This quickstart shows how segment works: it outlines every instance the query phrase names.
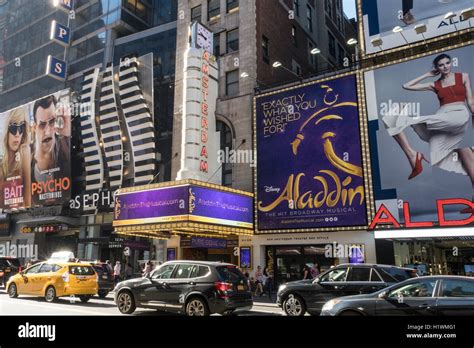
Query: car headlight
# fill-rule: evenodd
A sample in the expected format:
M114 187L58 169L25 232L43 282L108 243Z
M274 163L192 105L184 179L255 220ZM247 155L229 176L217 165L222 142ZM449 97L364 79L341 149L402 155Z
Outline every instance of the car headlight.
M278 289L278 292L280 292L284 290L287 286L286 284L282 284L284 285L280 285Z
M333 299L325 303L322 309L322 311L331 311L336 304L340 302L340 300L338 299Z

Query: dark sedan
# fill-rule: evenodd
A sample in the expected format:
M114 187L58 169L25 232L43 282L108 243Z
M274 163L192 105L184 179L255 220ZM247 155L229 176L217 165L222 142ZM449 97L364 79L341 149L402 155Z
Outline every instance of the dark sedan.
M370 293L385 288L390 285L403 281L409 278L417 276L416 270L387 265L365 264L343 264L334 267L319 276L314 280L305 280L286 283L280 286L277 295L277 304L282 307L286 314L290 316L302 316L307 312L313 315L319 315L322 307L328 300L338 297L350 295Z
M452 276L429 276L408 280L371 294L344 297L330 300L323 307L321 315L325 316L354 315L387 316L427 316L474 315L474 279L470 277Z
M132 314L137 307L149 308L186 314L190 316L206 316L213 313L230 314L234 312L250 310L253 304L252 296L248 281L235 265L217 262L191 261L170 261L165 263L144 278L132 279L119 283L115 289L115 302L122 314Z

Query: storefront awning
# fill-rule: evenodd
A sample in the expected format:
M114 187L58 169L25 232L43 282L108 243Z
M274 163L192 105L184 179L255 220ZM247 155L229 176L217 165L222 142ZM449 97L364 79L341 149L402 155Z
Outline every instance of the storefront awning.
M28 225L26 226L34 225L57 224L65 224L67 225L76 227L80 225L80 219L76 218L72 218L63 216L45 216L47 217L42 217L26 219L19 220L18 219L17 224L22 225Z
M142 186L133 188L121 189L116 195L114 221L115 232L119 234L142 237L167 239L174 235L180 235L212 237L226 237L238 235L253 235L253 194L242 191L194 180L183 180L174 182Z

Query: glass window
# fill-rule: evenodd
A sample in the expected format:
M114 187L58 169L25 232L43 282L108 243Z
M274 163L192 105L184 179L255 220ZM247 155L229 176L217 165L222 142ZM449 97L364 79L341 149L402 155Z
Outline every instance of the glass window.
M330 53L332 57L336 57L336 43L335 38L332 34L328 32L329 44L329 53Z
M380 274L384 280L384 281L389 282L400 282L416 276L416 271L412 272L408 270L401 269L394 267L386 267L384 268L378 268Z
M208 267L207 266L195 265L191 275L191 278L202 277L206 276L210 271Z
M357 282L366 282L370 281L370 276L371 268L367 267L351 267L348 278L348 281Z
M307 27L310 32L313 32L312 13L312 9L310 5L307 5Z
M220 134L220 150L225 152L227 148L230 152L233 148L232 132L230 127L225 123L221 121L216 121L216 129ZM232 186L232 163L225 161L222 165L222 186Z
M371 274L371 276L370 281L373 282L382 282L382 280L379 275L375 269L372 269Z
M77 275L81 276L86 275L94 275L95 273L95 272L92 266L70 266L69 269L69 273L73 275Z
M238 28L227 32L227 53L234 52L239 50L239 32Z
M208 0L208 21L210 21L216 17L220 15L220 0Z
M239 91L239 70L236 70L226 73L226 94L227 96L231 96L238 95Z
M474 281L458 280L443 280L442 293L442 297L474 297Z
M227 13L231 12L233 10L238 8L239 6L239 0L227 0Z
M152 279L168 279L170 278L174 268L175 268L175 264L171 264L167 265L164 265L155 271L152 275Z
M214 46L214 55L217 57L221 56L220 55L220 34L214 34L213 42Z
M200 5L191 9L191 21L197 21L201 22L201 14L202 6Z
M263 60L268 63L269 63L270 60L269 55L269 39L264 36L262 38L262 42Z
M225 267L218 267L216 268L221 280L227 282L232 282L230 283L238 282L242 280L246 280L245 276L235 267L231 266L227 266Z
M42 267L42 264L39 264L35 265L31 267L24 271L26 272L23 273L28 274L33 274L38 273L38 270L39 272L41 265Z
M436 280L426 280L422 281L414 282L407 284L403 285L395 289L390 291L389 296L390 298L405 297L409 298L416 297L431 297L433 293L434 287L435 289Z
M346 277L348 272L348 268L346 267L342 267L330 271L322 276L321 278L321 282L342 282L346 280Z
M293 0L293 8L296 16L299 16L299 0Z
M297 46L297 39L296 30L297 30L295 25L293 25L291 31L292 40L294 45Z
M191 273L194 266L195 265L189 264L182 264L177 267L177 270L173 278L180 279L184 279L191 278Z
M55 265L46 263L42 265L38 273L46 273L53 272L53 268L54 266Z

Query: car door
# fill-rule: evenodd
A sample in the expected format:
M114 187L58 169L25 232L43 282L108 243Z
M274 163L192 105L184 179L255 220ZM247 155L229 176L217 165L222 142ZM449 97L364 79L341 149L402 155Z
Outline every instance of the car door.
M387 292L385 297L377 299L375 313L377 315L404 316L419 315L436 315L436 298L434 294L436 287L436 279L423 279L421 280L412 280L403 282L394 287L390 288Z
M166 304L166 308L172 310L178 310L183 309L185 297L188 292L195 288L196 284L196 280L191 277L197 272L193 272L196 266L190 263L179 263L176 267L172 275L168 282L168 286L163 292L163 298Z
M177 264L175 262L171 264L165 264L153 272L150 277L146 283L140 286L139 293L140 302L144 303L143 304L155 307L165 308L167 295L166 293L169 289L169 281Z
M371 291L372 284L370 283L371 273L371 267L365 266L351 266L347 277L344 292L345 295L356 295L364 293L369 293L374 291Z
M22 275L21 274L21 279L17 285L19 295L20 294L33 294L34 289L35 285L34 283L36 279L36 276L38 272L43 264L41 263L33 266L24 271Z
M463 279L459 278L460 279L444 279L440 280L440 289L436 306L437 314L449 316L460 315L465 315L474 316L474 280Z
M49 280L47 279L51 280L52 271L53 269L53 264L43 263L39 269L35 274L31 276L30 282L30 287L31 293L35 294L36 295L43 295L43 292L44 284Z
M349 267L345 266L340 266L332 269L318 277L313 282L311 291L306 292L305 296L305 300L309 310L320 311L325 303L330 300L337 297L345 296L346 282L347 275Z

